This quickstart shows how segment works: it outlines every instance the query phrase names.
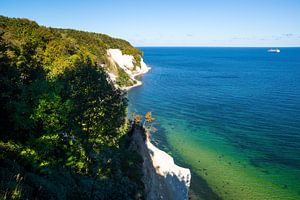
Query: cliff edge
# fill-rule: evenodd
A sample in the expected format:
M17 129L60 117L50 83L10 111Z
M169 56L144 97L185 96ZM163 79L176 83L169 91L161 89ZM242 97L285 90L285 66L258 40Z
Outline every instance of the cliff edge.
M144 129L138 126L135 126L132 132L132 141L131 148L135 151L139 152L143 159L143 180L145 187L145 191L146 199L149 200L167 199L174 200L188 200L188 191L190 184L191 174L189 169L178 166L174 163L174 159L169 155L163 151L154 146L149 140Z
M121 89L128 90L134 87L142 85L142 82L136 79L136 77L146 73L151 69L144 62L142 57L139 58L139 62L135 59L133 55L131 55L123 54L121 50L119 49L108 49L107 52L108 59L112 68L119 69L119 73L118 74L108 71L108 74L111 79L115 84L117 86L121 87ZM123 75L120 73L120 69L121 70L127 74L124 74L128 77L126 82L128 82L126 84L122 84L118 83L118 78Z

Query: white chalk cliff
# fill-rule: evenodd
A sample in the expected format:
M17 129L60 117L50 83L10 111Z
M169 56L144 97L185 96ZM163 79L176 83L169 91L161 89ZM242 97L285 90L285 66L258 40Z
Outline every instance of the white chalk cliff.
M134 63L136 63L135 58L131 55L122 54L122 51L119 49L108 49L107 52L108 58L118 67L119 67L125 71L128 75L132 81L137 82L132 86L122 88L127 90L133 87L138 86L142 84L143 83L135 78L135 77L146 73L150 70L150 66L149 68L144 62L142 57L139 66L138 66ZM117 77L112 73L108 73L112 81L115 81Z
M189 169L178 166L174 163L174 159L168 154L154 146L150 141L146 141L146 145L152 159L152 163L158 174L165 178L165 181L168 188L169 192L173 194L173 195L172 199L176 199L181 200L188 199L188 189L190 185L191 174Z
M168 200L188 200L188 190L190 185L191 177L191 173L189 169L178 166L174 163L174 159L169 155L156 147L144 136L144 130L140 128L136 128L132 135L133 139L132 147L143 157L143 175L144 173L143 181L145 185L146 200L157 200L161 199Z
M158 200L162 199L167 200L188 200L188 190L190 186L191 177L191 173L189 169L180 167L174 163L174 159L169 155L156 147L151 143L146 135L146 131L141 127L137 126L133 132L131 148L138 152L143 158L143 180L145 187L146 200ZM136 83L132 86L121 88L127 90L133 87L141 85L143 83L134 77L147 73L150 69L144 62L142 57L138 67L136 64L135 58L131 55L122 54L121 49L108 49L107 52L108 59L117 67L119 67L127 73L131 80ZM114 73L108 72L110 79L115 83L118 77Z

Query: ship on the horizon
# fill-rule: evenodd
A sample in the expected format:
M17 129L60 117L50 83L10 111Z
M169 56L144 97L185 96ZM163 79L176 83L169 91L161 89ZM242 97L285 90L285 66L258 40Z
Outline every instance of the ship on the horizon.
M276 48L277 49L271 49L273 48L267 50L269 51L267 52L272 53L280 53L280 49Z

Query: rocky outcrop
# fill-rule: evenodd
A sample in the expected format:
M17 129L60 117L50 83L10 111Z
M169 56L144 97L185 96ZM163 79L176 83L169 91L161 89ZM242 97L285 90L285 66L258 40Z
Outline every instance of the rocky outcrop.
M145 192L147 200L156 200L160 199L173 200L184 200L188 199L188 191L190 184L191 174L189 169L178 166L174 163L174 159L169 155L163 151L154 146L147 138L145 134L145 130L140 127L135 127L135 130L133 131L131 148L135 150L140 153L144 160L143 165L143 181L145 185Z
M108 49L107 52L108 59L112 62L110 63L116 66L114 67L120 67L127 74L134 84L129 86L128 86L121 88L127 90L131 88L138 86L142 84L142 82L136 79L136 77L146 73L150 70L150 67L149 67L144 63L143 58L140 58L140 62L139 65L136 64L137 62L133 56L131 55L122 54L122 51L119 49ZM116 74L109 72L108 74L112 81L115 82L118 77Z

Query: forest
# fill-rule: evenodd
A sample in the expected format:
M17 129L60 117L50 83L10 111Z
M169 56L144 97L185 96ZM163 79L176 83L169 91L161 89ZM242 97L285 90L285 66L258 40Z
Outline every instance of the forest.
M36 22L26 19L19 19L0 16L0 110L0 199L144 199L142 179L142 158L135 152L128 149L130 139L127 134L129 127L126 119L127 113L127 99L123 92L114 86L105 72L110 69L106 54L106 49L113 48L119 48L124 53L133 55L138 65L142 55L141 51L133 47L126 41L102 34L66 29L59 29L40 26ZM126 77L120 77L119 84L126 85ZM125 76L128 74L119 72Z

